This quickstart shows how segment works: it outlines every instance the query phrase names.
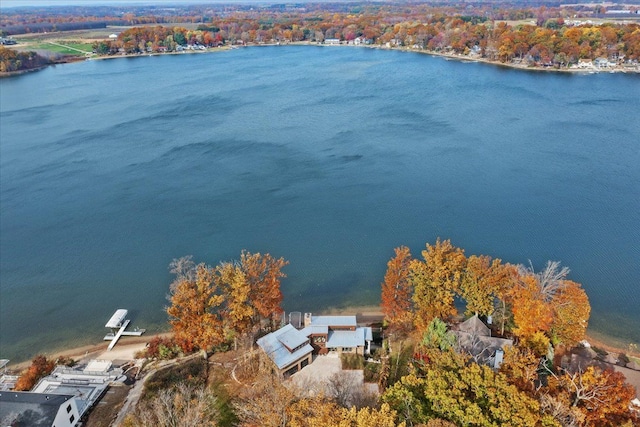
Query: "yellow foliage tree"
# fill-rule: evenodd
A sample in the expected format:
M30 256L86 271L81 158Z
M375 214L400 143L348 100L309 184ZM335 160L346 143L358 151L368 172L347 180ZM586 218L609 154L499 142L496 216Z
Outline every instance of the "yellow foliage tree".
M414 288L413 298L415 313L415 325L420 333L425 331L432 320L437 317L445 320L450 318L457 313L454 302L455 293L459 291L460 283L466 260L463 249L452 246L450 240L441 241L437 239L435 245L426 244L426 250L421 251L424 261L412 260L410 264L411 278Z
M574 345L584 339L585 336L591 309L586 292L582 289L579 283L567 280L553 297L551 302L554 309L554 318L551 327L551 335L555 343L561 343L569 346Z
M494 300L511 281L511 276L508 269L502 264L500 259L496 259L492 260L491 257L483 255L478 256L472 255L467 260L460 288L462 297L466 303L466 309L465 313L468 317L474 314L487 316L492 314L494 310Z

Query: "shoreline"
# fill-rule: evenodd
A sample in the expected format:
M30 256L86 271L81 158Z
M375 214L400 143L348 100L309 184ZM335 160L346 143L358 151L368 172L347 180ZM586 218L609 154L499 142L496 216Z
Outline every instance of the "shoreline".
M167 337L173 334L170 332L162 332L136 337L124 337L111 351L107 353L108 341L103 341L99 343L90 344L69 348L63 350L45 351L37 353L45 355L48 358L56 359L62 357L68 357L73 359L77 362L86 361L104 356L103 358L111 360L119 360L117 357L127 353L133 354L137 351L145 347L147 343L156 337ZM10 363L6 366L7 371L17 372L18 373L30 366L32 360L27 360L14 363Z
M478 63L522 71L563 73L584 75L604 73L640 74L640 65L634 69L625 67L605 68L563 68L536 66L496 61L480 57L472 57L459 54L433 51L408 47L388 47L381 45L357 45L351 44L329 45L305 41L298 42L254 44L231 46L226 45L215 48L208 48L204 50L186 50L178 52L160 52L95 56L73 59L43 66L39 68L0 73L0 78L15 76L33 71L38 71L53 65L72 63L90 60L105 60L121 58L132 58L171 55L196 54L203 54L227 51L243 48L281 46L305 46L328 47L357 48L365 48L392 51L407 52L445 58L445 60L453 60L461 62Z
M78 362L102 357L109 360L120 360L120 356L132 358L134 354L145 347L148 342L157 337L165 338L171 336L173 332L160 332L138 337L126 337L115 346L111 351L107 353L108 342L104 341L60 350L48 351L43 351L39 353L51 358L68 357L72 358ZM316 311L320 315L356 315L360 323L374 323L380 320L383 316L380 306L372 305L358 306L353 305L342 307L329 307ZM640 357L640 353L636 352L631 355L628 348L623 348L618 340L603 333L599 332L588 331L585 340L590 343L591 347L597 347L611 353L623 353L629 356ZM31 365L31 359L14 363L8 363L6 370L18 374Z

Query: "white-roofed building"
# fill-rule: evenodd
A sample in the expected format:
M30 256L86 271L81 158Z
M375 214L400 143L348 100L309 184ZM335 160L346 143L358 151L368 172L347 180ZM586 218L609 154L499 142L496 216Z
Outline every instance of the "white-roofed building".
M309 338L289 324L288 325L257 340L258 345L274 363L278 369L281 375L287 377L311 363L313 348L309 343Z
M72 368L58 365L51 374L41 379L32 389L33 393L45 395L73 395L76 409L80 417L84 416L99 400L107 390L111 382L124 381L122 368L114 368L111 361L103 360L92 360L85 366L80 365Z

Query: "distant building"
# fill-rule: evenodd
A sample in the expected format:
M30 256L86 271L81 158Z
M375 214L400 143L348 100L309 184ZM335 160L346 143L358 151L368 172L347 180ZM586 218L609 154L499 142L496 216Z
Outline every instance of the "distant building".
M341 44L340 39L334 38L328 38L324 40L324 43L328 45L339 45Z
M75 397L71 395L8 391L1 391L0 396L0 422L1 426L30 427L74 427L78 425L80 418L80 414L78 410Z

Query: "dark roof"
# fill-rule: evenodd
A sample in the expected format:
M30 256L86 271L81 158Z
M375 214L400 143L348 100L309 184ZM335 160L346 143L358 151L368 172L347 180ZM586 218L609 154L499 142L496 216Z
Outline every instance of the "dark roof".
M27 427L51 427L54 422L60 406L74 397L71 395L60 395L36 393L11 391L9 392L0 392L0 425L4 426Z

